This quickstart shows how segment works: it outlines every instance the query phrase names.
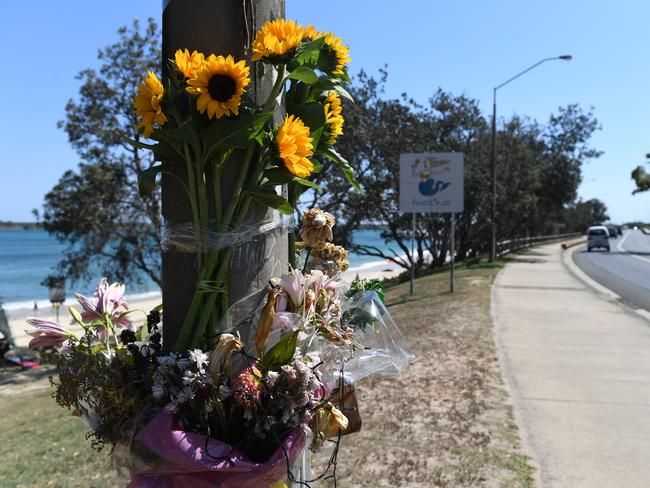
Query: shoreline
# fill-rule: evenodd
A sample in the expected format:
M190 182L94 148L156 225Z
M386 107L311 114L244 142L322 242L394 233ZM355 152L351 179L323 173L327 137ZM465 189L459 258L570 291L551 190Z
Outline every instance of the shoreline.
M44 301L45 306L41 306L39 301L39 309L36 314L32 308L33 302L11 302L3 305L15 343L19 347L25 347L31 338L23 331L28 326L25 320L29 317L36 317L40 319L56 321L56 312L50 305L49 301ZM349 270L342 274L343 280L349 282L353 281L357 276L362 279L390 279L405 271L395 263L379 260L362 264ZM142 311L144 315L138 314L134 321L138 323L144 322L146 313L161 303L162 297L160 290L124 296L132 309ZM59 322L64 324L69 322L69 315L68 306L74 306L79 310L77 302L74 298L70 298L59 308ZM27 304L27 307L11 306L14 304Z

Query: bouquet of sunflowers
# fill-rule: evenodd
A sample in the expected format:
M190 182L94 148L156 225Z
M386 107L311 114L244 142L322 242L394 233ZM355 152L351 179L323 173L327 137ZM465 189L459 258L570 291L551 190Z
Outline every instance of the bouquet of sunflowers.
M163 84L151 71L140 86L135 105L143 135L156 141L154 145L133 141L137 146L151 150L160 163L143 172L140 179L140 191L145 193L153 190L157 173L169 171L171 166L184 165L187 176L186 191L192 211L191 235L197 252L199 285L173 350L179 352L213 342L207 327L223 318L228 306L227 274L233 251L227 244L231 236L245 229L253 201L291 216L301 188L317 186L307 178L320 170L319 159L327 159L339 165L353 186L359 189L349 165L334 149L337 137L342 134L341 97L351 98L344 85L349 80L345 67L349 61L348 50L333 34L319 32L311 26L305 28L291 21L275 20L264 25L257 34L252 46L252 60L265 70L273 70L275 82L266 101L259 105L245 95L250 81L250 68L245 61L226 56L179 50L170 64L170 77ZM280 123L274 124L273 117L278 98L286 91L286 115ZM222 177L227 172L237 174L234 187L223 188ZM289 198L278 194L276 190L281 185L288 185ZM224 194L230 195L227 205L222 204Z
M328 159L341 168L352 185L359 189L350 167L333 147L342 132L341 97L351 98L346 90L348 50L337 37L290 21L276 20L263 25L252 44L252 60L275 72L275 84L262 105L246 97L250 68L245 61L226 56L179 50L170 62L168 78L162 82L151 71L140 86L134 103L143 136L155 143L130 142L153 152L158 163L142 173L139 183L141 194L153 191L157 174L183 168L187 176L183 184L193 213L189 239L196 256L199 282L176 344L161 344L162 306L149 313L145 324L138 326L124 297L124 285L101 280L92 298L77 296L83 312L71 308L73 327L30 319L31 347L39 350L57 366L58 379L53 381L57 402L83 416L91 427L95 447L110 446L117 465L131 480L131 487L190 486L255 487L282 486L294 479L290 468L307 444L318 449L325 440L355 430L348 417L357 415L345 399L346 388L370 374L393 374L406 367L412 355L386 308L377 282L356 281L351 288L341 277L349 266L345 249L332 243L334 216L317 208L303 214L300 243L290 235L290 266L286 273L270 281L262 300L242 315L229 301L227 277L234 246L239 244L254 202L291 216L301 189L315 186L308 177L320 169L319 159ZM276 123L272 118L278 99L286 91L286 116ZM234 187L223 188L222 176L236 172ZM288 198L276 191L283 184L289 187Z

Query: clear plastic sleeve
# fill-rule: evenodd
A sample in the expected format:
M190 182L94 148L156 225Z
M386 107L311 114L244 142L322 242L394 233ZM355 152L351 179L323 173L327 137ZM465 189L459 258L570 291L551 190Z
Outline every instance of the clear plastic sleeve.
M345 382L353 384L370 375L375 374L384 377L394 376L405 369L414 356L395 322L377 293L373 291L357 292L342 308L345 320L355 329L355 339L361 346L345 364L344 375Z

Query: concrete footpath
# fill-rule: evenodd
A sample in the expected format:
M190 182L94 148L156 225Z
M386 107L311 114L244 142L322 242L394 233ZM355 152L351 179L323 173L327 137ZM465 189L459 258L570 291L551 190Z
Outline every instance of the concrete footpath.
M531 249L507 264L499 274L493 287L492 306L502 369L512 395L516 417L528 446L540 468L542 487L637 488L650 487L650 322L595 291L573 276L563 263L561 246L557 243Z

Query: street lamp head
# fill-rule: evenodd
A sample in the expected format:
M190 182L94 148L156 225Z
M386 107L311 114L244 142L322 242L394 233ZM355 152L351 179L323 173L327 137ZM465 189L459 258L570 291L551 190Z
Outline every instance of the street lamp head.
M561 55L557 57L562 60L568 61L572 60L572 56L570 55Z

